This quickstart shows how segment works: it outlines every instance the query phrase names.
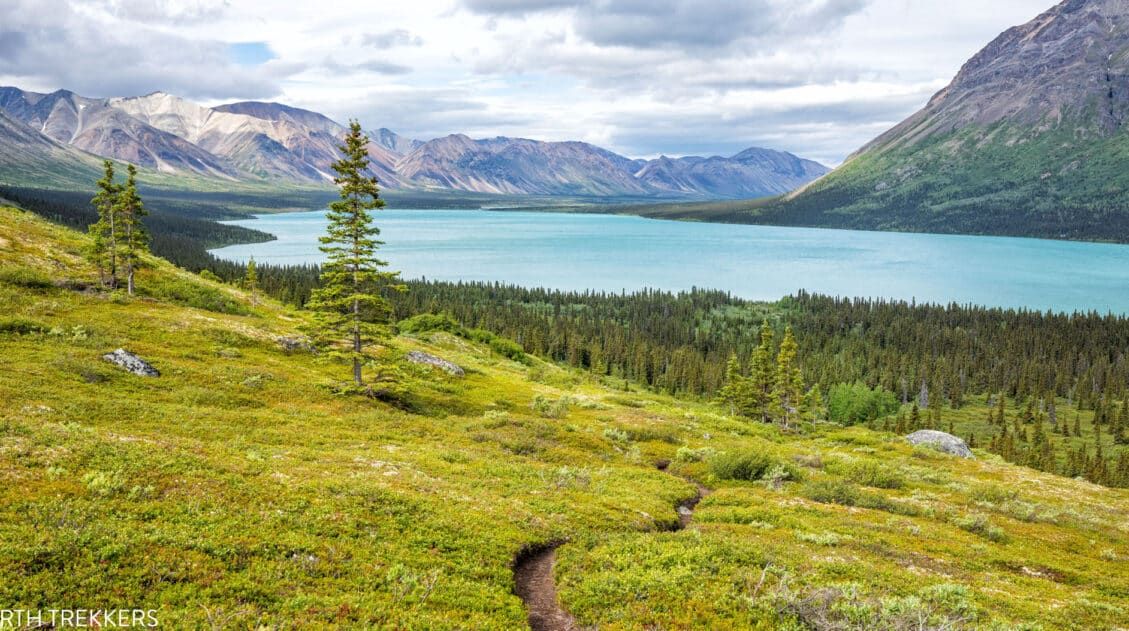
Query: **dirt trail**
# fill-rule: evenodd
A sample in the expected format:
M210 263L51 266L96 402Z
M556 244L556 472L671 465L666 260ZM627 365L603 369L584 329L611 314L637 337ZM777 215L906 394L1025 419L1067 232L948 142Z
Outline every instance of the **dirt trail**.
M555 553L559 543L546 546L527 549L518 555L514 562L515 594L521 598L525 604L528 612L528 621L532 631L577 631L578 627L570 614L561 607L558 599L553 571L555 563Z
M526 548L519 553L512 564L515 582L515 593L525 604L528 614L528 621L532 631L581 631L574 619L559 603L554 575L556 550L560 543L551 544ZM679 517L678 531L690 526L695 508L703 498L710 493L710 489L688 479L696 485L697 495L679 504L676 509ZM666 472L669 462L661 462L656 465L658 469Z

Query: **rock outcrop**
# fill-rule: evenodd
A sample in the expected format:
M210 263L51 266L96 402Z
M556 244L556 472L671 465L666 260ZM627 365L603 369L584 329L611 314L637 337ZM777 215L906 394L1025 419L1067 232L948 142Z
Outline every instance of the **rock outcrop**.
M135 375L147 377L159 377L160 373L150 364L136 355L120 348L110 353L103 355L103 359L120 367Z
M463 377L466 373L461 367L451 362L427 353L420 351L412 351L407 354L407 358L410 362L423 365L428 365L442 370L456 377Z
M947 433L933 430L920 430L906 437L907 441L914 445L920 445L927 446L942 452L964 458L972 458L973 454L965 441L960 438Z

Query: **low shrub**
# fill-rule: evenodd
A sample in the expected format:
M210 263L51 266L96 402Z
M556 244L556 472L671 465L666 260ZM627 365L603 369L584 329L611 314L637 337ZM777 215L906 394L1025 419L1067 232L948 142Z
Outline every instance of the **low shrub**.
M846 467L846 477L853 482L869 487L887 489L902 489L905 485L905 480L899 472L871 460L866 460L852 463Z
M631 441L630 436L626 431L616 428L606 428L603 433L604 437L608 440L615 443L626 443Z
M837 479L835 480L822 480L807 484L803 490L803 495L814 501L827 504L834 504L878 510L900 515L915 516L919 514L918 509L910 504L889 499L880 494L863 490L853 483L846 480Z
M539 394L535 396L531 404L531 408L535 413L544 418L559 419L567 416L571 402L571 398L567 396L554 400Z
M725 480L758 481L765 478L767 474L779 468L787 473L788 479L793 480L801 479L798 471L793 468L791 464L782 462L773 456L765 452L757 450L751 450L740 452L719 454L711 459L710 464L711 471L717 478Z
M810 499L821 503L836 504L847 506L853 506L857 505L862 494L860 490L855 484L842 480L820 480L808 484L803 490L803 494Z
M402 333L416 334L428 332L442 331L461 337L467 337L467 330L449 314L444 313L440 314L421 314L399 321L396 328Z
M24 335L42 333L48 330L46 326L36 321L18 317L16 318L10 318L0 319L0 334L9 333L7 334Z
M626 428L631 440L638 442L658 441L673 445L679 444L682 442L677 433L673 430L669 428L653 427L645 427L641 428Z
M1002 543L1007 540L1006 534L1002 528L992 525L989 519L986 515L979 513L975 513L962 517L955 518L953 522L956 526L966 531L983 537L993 542Z
M150 284L141 286L143 292L154 298L188 307L221 313L237 315L244 315L248 313L247 309L239 302L225 293L213 287L181 279L155 281Z
M489 346L492 351L509 359L525 363L528 359L524 350L519 344L507 338L495 336L489 341Z
M45 289L55 287L50 277L34 269L23 267L4 267L0 269L0 283L18 286L30 289Z
M1018 497L1018 493L1013 489L1009 489L993 484L984 484L976 486L972 489L970 495L974 500L993 504L1002 504L1009 501L1014 500Z
M688 463L693 462L701 462L710 458L715 454L715 450L709 447L692 448L684 447L680 447L677 451L675 457L675 461Z

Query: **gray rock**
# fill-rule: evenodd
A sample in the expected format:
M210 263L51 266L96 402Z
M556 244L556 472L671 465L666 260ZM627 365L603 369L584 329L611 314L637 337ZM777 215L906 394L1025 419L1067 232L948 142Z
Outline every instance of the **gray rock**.
M907 441L914 445L924 445L945 453L965 458L972 458L973 454L963 439L947 433L933 430L919 430L906 437Z
M161 374L150 364L136 355L120 348L110 353L103 355L103 359L112 363L122 368L135 375L149 377L157 377Z
M465 371L459 366L453 363L430 354L419 351L412 351L407 354L407 358L410 362L423 365L429 365L440 369L454 376L461 377L465 375Z
M312 352L316 352L316 348L308 338L302 337L281 336L274 338L282 349L288 352L303 351Z

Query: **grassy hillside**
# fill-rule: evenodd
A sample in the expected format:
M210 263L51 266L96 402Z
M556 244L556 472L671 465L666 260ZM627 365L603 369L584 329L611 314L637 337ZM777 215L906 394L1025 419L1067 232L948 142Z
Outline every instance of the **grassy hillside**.
M7 208L0 222L0 431L0 602L29 607L154 607L167 628L522 628L527 614L515 593L511 563L527 547L561 541L555 571L560 599L580 624L609 629L684 628L910 628L1067 628L1116 629L1129 615L1129 493L1012 466L982 451L971 462L910 446L894 434L815 423L796 435L729 417L719 408L644 392L529 358L519 362L444 332L396 337L380 354L379 373L398 376L392 404L338 393L347 369L303 350L285 350L278 338L297 336L306 315L271 303L252 308L242 294L154 259L138 280L144 294L135 299L87 290L95 274L79 257L84 236ZM138 353L162 372L156 379L132 376L99 359L119 346ZM465 367L463 379L403 360L407 350L427 351ZM681 531L676 506L696 496L698 483L709 492Z

